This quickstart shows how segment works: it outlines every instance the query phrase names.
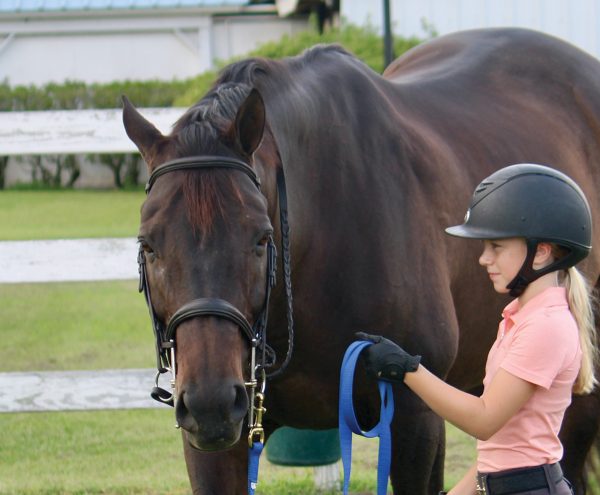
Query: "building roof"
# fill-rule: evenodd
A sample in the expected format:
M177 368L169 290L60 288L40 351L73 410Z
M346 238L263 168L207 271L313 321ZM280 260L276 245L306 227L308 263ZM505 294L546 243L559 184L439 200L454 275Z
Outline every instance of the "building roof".
M191 8L198 7L211 8L244 6L253 3L248 0L1 0L0 5L0 13L26 13L90 11L153 9L170 8Z

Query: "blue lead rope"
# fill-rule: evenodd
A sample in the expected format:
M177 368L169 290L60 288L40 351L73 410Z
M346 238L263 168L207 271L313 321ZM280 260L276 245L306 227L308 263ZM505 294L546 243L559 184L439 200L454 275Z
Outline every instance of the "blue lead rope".
M263 449L263 443L258 441L254 441L252 446L248 452L249 456L248 461L248 495L254 495L258 480L259 462L261 453Z
M377 495L386 495L391 461L391 438L390 425L394 412L393 390L390 382L378 381L381 403L380 421L374 428L366 432L361 429L355 415L352 396L352 387L356 362L363 349L373 343L368 341L356 341L351 344L346 351L342 364L340 380L339 411L339 423L340 443L344 475L343 495L348 495L351 468L352 446L352 432L370 438L379 436L379 452L377 482Z

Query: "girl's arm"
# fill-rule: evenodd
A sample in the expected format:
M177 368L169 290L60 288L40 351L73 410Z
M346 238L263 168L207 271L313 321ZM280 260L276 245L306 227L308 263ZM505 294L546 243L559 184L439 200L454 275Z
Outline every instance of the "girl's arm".
M487 440L501 428L533 395L536 385L518 377L500 368L480 398L454 388L435 376L420 364L420 356L411 356L395 343L381 336L376 336L358 332L356 336L374 343L367 347L362 354L367 372L372 376L379 379L406 384L437 414L467 433L481 440Z
M492 381L480 398L452 387L431 373L420 364L415 372L407 372L404 377L404 383L410 388L436 413L465 432L481 440L487 440L494 434L529 400L535 390L535 385L511 374L503 369L499 369Z

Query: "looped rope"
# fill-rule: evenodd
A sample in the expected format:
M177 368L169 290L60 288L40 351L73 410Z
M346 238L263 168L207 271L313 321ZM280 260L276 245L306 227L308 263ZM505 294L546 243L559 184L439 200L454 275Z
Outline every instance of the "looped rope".
M361 352L373 343L368 341L356 341L351 344L346 351L342 365L340 379L339 412L339 423L340 443L344 473L344 482L343 491L344 495L348 494L351 470L352 444L352 433L371 438L379 436L379 453L377 481L377 495L386 495L391 461L391 437L390 426L394 412L393 392L391 383L379 380L378 385L381 401L380 421L375 427L366 432L362 430L356 418L353 405L352 393L354 373L357 360Z

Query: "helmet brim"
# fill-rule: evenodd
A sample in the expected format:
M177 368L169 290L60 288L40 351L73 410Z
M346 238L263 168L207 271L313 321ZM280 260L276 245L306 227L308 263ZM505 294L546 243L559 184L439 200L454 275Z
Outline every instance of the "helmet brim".
M469 239L501 239L519 237L513 233L505 232L499 232L496 230L488 229L474 228L471 226L462 224L446 228L445 232L451 236Z

